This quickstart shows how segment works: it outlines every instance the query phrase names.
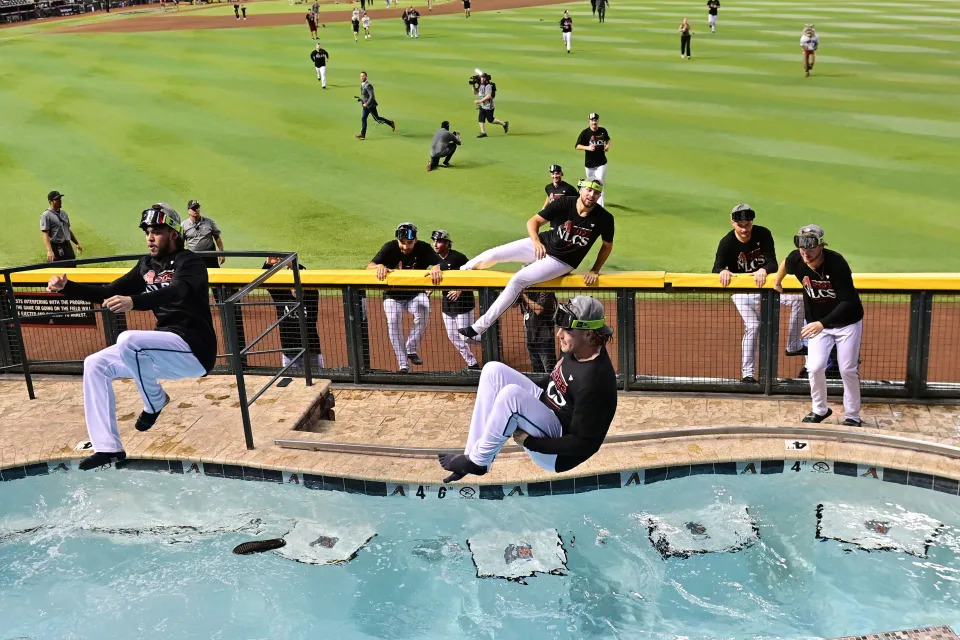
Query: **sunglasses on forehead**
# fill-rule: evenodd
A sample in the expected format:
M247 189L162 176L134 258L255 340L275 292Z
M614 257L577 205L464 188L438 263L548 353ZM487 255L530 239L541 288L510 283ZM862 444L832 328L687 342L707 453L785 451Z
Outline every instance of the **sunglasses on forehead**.
M568 330L584 330L591 329L598 330L604 327L605 323L605 319L593 320L579 320L567 305L563 304L558 306L554 316L554 323L556 327Z
M812 249L823 244L823 239L812 235L796 235L793 240L796 248L803 249Z
M159 208L153 207L148 209L143 210L141 216L141 226L145 227L161 225L168 225L166 212Z
M741 210L732 212L731 217L734 222L753 221L756 215L754 211L750 209Z

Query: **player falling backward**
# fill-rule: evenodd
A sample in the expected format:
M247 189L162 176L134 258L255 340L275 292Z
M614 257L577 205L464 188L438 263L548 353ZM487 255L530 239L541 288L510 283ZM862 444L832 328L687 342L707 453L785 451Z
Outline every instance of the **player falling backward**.
M142 212L140 226L144 230L148 253L128 273L108 285L91 285L69 281L65 275L50 277L47 291L63 293L64 297L98 303L116 314L135 310L153 311L158 323L154 331L130 330L120 333L117 343L87 357L84 362L83 387L86 425L95 453L79 463L80 469L87 470L114 462L122 462L126 457L117 422L112 381L119 378L133 378L143 403L143 410L136 422L136 430L146 431L153 426L170 399L157 380L206 376L215 364L217 344L209 306L207 269L199 256L184 248L180 216L171 206L160 202Z

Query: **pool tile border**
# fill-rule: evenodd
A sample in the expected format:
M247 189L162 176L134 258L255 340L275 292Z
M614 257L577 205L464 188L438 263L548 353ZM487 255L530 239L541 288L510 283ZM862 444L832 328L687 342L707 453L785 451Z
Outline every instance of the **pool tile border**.
M752 460L703 463L644 468L543 481L497 484L462 484L452 485L407 483L323 475L305 472L209 462L153 459L127 459L121 470L147 471L176 474L193 474L221 478L301 486L311 490L332 491L380 497L403 497L415 499L470 499L493 500L575 494L610 489L627 489L693 475L767 475L797 473L836 475L895 483L960 496L960 481L928 473L839 461L788 459ZM75 459L0 468L0 481L13 481L30 477L73 471Z

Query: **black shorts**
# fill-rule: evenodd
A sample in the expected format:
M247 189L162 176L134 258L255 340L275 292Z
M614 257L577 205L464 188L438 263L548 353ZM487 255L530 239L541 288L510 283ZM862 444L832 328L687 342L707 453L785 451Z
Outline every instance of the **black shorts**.
M355 21L352 24L354 34L359 32L359 27L360 23Z
M494 119L494 109L479 109L478 120L479 123L488 122L493 123Z
M470 9L470 0L463 0L463 5L464 9Z

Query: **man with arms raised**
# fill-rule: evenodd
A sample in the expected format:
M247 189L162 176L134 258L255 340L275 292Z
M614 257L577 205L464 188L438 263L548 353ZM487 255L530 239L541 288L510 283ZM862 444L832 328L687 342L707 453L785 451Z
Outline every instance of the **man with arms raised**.
M80 469L85 470L124 460L126 456L117 425L113 379L133 378L145 407L134 425L141 432L151 428L170 399L157 380L205 376L215 365L217 344L209 306L207 269L199 257L184 248L181 219L177 212L167 204L157 203L142 212L140 226L144 231L149 252L127 274L107 285L91 285L68 281L66 275L50 277L47 291L62 293L65 297L99 303L116 314L136 310L152 310L157 320L156 331L128 330L119 335L117 343L87 357L84 362L83 387L86 424L95 453L79 463Z
M443 482L458 481L468 474L484 475L511 435L536 464L545 470L559 472L570 470L588 459L600 449L616 411L617 399L616 375L605 346L613 331L605 325L603 305L591 296L578 296L558 307L555 319L562 356L550 375L539 385L501 362L489 362L483 366L464 455L440 454L440 465L451 473Z

